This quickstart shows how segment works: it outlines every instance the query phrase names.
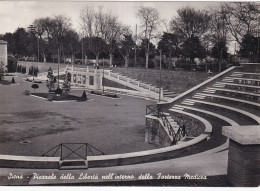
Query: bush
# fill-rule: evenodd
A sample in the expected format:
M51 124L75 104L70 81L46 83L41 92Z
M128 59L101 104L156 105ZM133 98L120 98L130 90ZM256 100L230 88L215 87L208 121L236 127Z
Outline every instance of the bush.
M37 75L39 71L38 67L37 66L35 67L36 66L31 66L29 69L29 73L27 74L32 75L37 77Z
M86 101L87 97L85 90L84 89L82 96L82 101Z
M26 67L21 67L21 73L25 74L26 72Z
M34 93L36 88L37 90L39 87L39 85L37 84L32 84L31 88L33 88L34 89Z
M55 91L55 94L62 94L62 90L59 86Z
M9 73L12 72L16 72L17 66L17 59L16 61L15 57L11 56L8 56L8 61L7 70Z
M189 63L191 62L187 59L181 58L177 60L176 59L175 66L177 68L182 68L186 70L191 70L196 68L196 64L194 63Z

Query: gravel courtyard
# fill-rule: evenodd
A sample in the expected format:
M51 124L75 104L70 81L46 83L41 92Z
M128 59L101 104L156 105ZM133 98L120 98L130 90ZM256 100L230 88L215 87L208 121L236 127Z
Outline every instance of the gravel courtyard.
M24 95L24 90L29 90L33 92L30 82L26 82L22 80L28 75L16 74L15 81L19 84L11 85L0 85L0 154L23 155L39 156L51 148L61 143L88 143L96 147L107 154L130 152L138 151L156 148L158 146L145 143L145 113L146 105L156 104L154 101L121 95L119 99L115 99L88 94L87 97L91 100L84 102L52 102L32 96ZM46 84L39 84L40 88L35 92L47 92ZM82 95L82 91L71 91L75 95ZM11 80L12 77L5 77L6 80Z

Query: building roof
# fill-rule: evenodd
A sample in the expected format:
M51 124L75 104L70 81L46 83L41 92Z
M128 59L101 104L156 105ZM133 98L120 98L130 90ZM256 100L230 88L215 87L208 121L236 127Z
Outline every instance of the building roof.
M0 44L7 44L7 41L1 40L0 39Z

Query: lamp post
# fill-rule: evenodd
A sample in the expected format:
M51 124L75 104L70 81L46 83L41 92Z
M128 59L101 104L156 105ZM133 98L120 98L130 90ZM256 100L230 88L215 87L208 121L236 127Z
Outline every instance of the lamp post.
M159 79L159 104L161 100L161 60L162 54L162 50L160 50L160 66Z
M136 43L137 39L137 23L136 25L136 29L135 33L136 31L135 38L135 47L134 45L135 55L134 66L136 66L137 59L136 52L136 45L137 41Z
M84 47L83 43L84 35L83 33L82 42L82 66L84 62Z
M258 64L259 60L259 23L260 25L259 21L260 15L258 15L258 21L257 34L257 57L256 61Z
M104 93L104 57L103 60L103 74L102 81L103 91L103 95Z
M39 62L39 40L38 35L35 31L35 29L36 27L32 25L29 25L28 29L34 34L37 34L36 39L37 37L37 62Z

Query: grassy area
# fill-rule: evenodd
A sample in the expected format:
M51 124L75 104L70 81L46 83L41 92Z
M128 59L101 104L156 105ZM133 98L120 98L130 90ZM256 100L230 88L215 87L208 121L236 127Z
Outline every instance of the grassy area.
M173 71L165 70L161 70L161 85L164 90L168 90L172 91L176 93L181 93L193 87L206 80L208 76L206 72L196 71L179 71L177 70ZM112 71L146 83L151 84L158 87L160 86L160 71L157 69L132 68L131 68L112 68ZM27 67L27 73L30 66L34 65L38 67L40 73L48 71L50 66L53 70L58 68L58 63L53 63L21 62L21 61L17 64ZM116 86L107 80L105 82L107 86L116 87ZM63 68L67 66L67 64L63 64L61 63L59 68ZM87 66L81 65L74 65L74 67L85 67ZM129 89L125 87L121 87L121 88ZM63 77L59 78L62 79Z
M67 95L63 94L59 96L54 95L56 94L42 93L31 93L31 95L39 96L40 97L45 98L51 101L51 100L58 101L64 101L69 100L82 101L82 97L80 97L73 95Z
M162 70L161 73L161 84L164 90L168 90L172 91L176 93L181 93L199 84L204 81L208 78L207 73L203 72L195 71L176 71ZM160 86L160 71L155 69L129 68L113 68L112 71L129 77L158 87Z

